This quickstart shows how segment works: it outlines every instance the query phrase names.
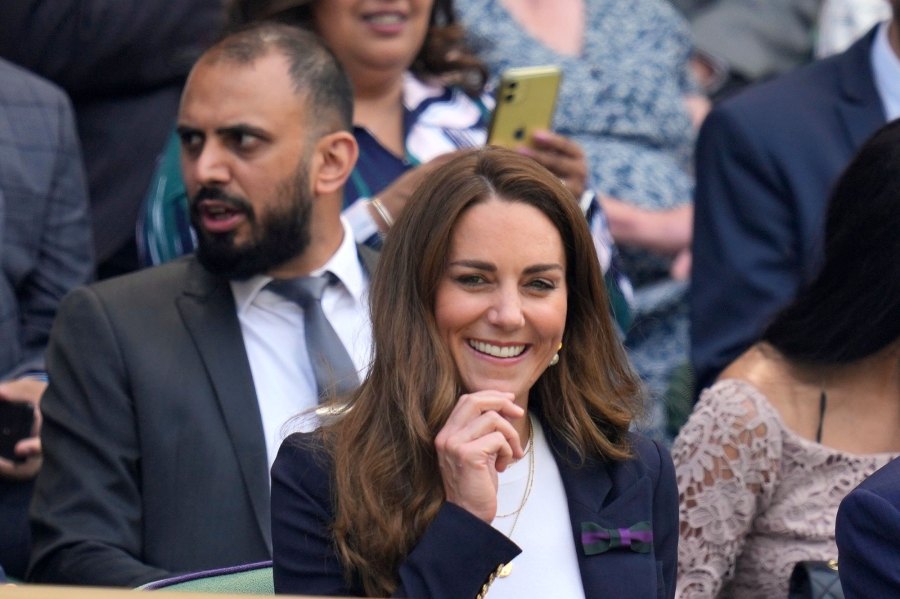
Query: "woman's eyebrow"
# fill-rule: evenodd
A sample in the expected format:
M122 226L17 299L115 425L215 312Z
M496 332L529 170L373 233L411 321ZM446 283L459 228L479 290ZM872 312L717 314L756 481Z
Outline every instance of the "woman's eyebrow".
M457 260L449 263L449 266L459 266L478 269L481 270L493 272L497 270L496 266L487 262L476 260Z
M457 260L449 263L449 266L463 267L472 268L489 272L495 272L498 268L493 264L478 260ZM555 270L564 271L563 265L557 263L549 263L545 264L535 264L524 269L524 274L533 274L546 272Z

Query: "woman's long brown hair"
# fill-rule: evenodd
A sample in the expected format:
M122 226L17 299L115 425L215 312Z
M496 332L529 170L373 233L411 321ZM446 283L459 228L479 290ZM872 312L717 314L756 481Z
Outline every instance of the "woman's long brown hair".
M387 596L396 588L399 568L445 500L434 441L463 391L453 362L437 330L434 315L435 290L445 270L455 223L466 209L493 196L507 202L523 202L539 209L556 225L565 246L568 294L568 312L559 364L546 370L532 389L529 404L545 424L571 448L574 461L625 459L629 453L626 433L640 399L640 385L629 366L612 322L593 241L577 202L557 178L529 158L507 150L488 148L469 152L440 167L414 195L388 237L370 291L374 346L373 362L366 380L341 409L342 415L321 429L325 445L333 456L335 509L334 540L349 580L360 581L369 595Z

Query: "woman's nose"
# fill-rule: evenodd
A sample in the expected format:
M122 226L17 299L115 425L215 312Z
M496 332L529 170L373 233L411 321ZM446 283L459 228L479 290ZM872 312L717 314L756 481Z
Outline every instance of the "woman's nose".
M517 290L501 290L495 295L494 302L489 311L488 316L489 322L494 325L506 329L514 329L523 326L524 322L524 314L522 308L521 298Z

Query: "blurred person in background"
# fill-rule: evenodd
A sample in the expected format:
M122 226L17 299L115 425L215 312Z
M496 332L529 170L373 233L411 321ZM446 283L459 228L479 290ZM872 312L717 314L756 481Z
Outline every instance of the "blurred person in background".
M893 18L877 25L844 52L813 63L774 80L756 85L718 104L708 116L698 138L696 158L697 181L693 249L694 266L690 298L691 312L691 359L696 377L695 393L711 385L721 371L757 339L774 314L794 297L800 287L814 276L821 264L824 214L833 184L862 143L887 121L900 117L900 0L893 0Z
M72 288L88 282L94 269L84 170L70 101L57 86L0 58L0 259L3 265L0 280L0 402L24 402L33 406L34 416L32 434L14 445L14 459L0 458L0 563L10 576L21 579L25 573L30 547L27 512L35 477L42 464L39 403L46 384L44 353L59 303ZM6 428L13 423L0 422Z
M57 0L16 0L0 2L0 56L31 70L62 87L72 100L85 164L90 200L90 212L98 279L128 272L138 267L135 232L139 211L154 169L176 116L181 90L191 66L207 46L218 36L223 19L223 0Z
M836 183L824 227L824 261L818 273L769 324L758 341L726 368L702 397L672 446L680 493L679 598L785 597L793 564L800 561L838 559L834 523L840 502L851 489L900 454L900 264L900 209L900 119L885 126L866 142Z

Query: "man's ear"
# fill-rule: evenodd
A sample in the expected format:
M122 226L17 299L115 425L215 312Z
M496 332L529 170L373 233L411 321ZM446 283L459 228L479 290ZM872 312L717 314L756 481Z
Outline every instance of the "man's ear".
M338 131L320 137L316 143L315 154L316 167L314 173L313 190L316 195L326 195L339 192L349 177L357 161L359 150L355 139L352 134L346 131Z

